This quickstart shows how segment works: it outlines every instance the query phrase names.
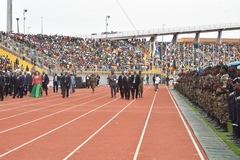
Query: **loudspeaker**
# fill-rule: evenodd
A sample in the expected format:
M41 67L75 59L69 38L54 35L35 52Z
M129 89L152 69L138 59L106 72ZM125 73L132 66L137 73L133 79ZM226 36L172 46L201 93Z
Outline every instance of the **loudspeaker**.
M75 78L76 84L76 88L82 88L82 77L77 77Z

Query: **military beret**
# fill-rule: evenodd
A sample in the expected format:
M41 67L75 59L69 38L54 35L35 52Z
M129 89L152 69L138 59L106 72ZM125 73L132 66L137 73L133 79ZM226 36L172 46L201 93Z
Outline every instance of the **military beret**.
M223 65L223 66L220 68L225 70L228 71L228 66L227 65Z
M235 65L235 67L239 65L240 65L240 61L233 61L235 62L231 62L226 65L229 67L234 67Z

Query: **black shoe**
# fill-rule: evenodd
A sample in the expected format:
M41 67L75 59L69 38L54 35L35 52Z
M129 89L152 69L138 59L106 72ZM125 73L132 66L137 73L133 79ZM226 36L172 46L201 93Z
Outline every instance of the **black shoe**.
M228 137L232 137L236 135L232 132L232 133L225 135Z
M234 136L230 138L228 139L230 140L235 141L239 138L238 137Z

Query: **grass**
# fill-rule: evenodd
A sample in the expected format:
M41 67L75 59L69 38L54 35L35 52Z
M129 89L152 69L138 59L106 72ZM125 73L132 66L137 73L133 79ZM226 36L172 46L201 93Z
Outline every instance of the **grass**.
M229 137L225 136L228 134L232 132L232 126L230 122L228 124L228 132L218 132L215 128L210 122L206 120L204 116L202 114L198 114L199 117L212 129L227 146L237 155L240 156L240 148L238 148L233 141L229 140ZM199 111L188 101L181 95L181 96L188 105L189 106L193 109L194 112L199 113Z

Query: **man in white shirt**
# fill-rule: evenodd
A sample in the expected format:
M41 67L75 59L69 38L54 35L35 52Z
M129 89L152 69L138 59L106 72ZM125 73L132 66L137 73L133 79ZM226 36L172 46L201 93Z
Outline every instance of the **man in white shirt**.
M160 79L159 75L156 75L155 80L155 90L156 92L158 90L158 86L160 82L161 79Z

